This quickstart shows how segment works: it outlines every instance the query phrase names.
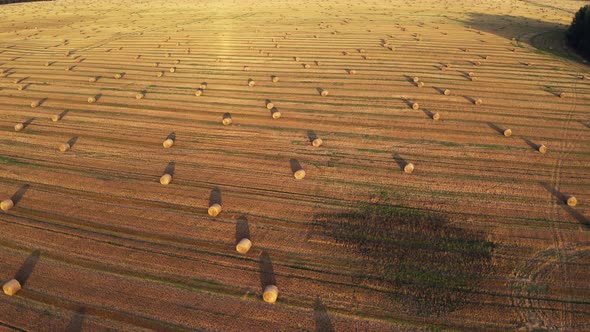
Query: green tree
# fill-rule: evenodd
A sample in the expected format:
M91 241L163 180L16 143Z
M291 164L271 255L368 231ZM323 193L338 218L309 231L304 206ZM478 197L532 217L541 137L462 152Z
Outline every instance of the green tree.
M590 5L586 5L579 10L576 14L571 24L566 33L567 40L569 45L579 52L583 56L590 59Z

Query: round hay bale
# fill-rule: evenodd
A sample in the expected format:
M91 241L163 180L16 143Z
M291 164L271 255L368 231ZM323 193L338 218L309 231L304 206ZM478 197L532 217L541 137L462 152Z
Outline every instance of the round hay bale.
M195 92L195 96L201 96L203 92L203 90L199 88L199 90L198 88Z
M250 67L248 66L244 66L243 69L245 71L249 71L250 69Z
M320 147L323 143L323 140L320 138L315 138L312 142L312 146L316 147Z
M61 152L67 152L71 147L69 143L64 143L60 145L59 150Z
M310 65L308 64L304 64L303 66L305 69L309 69L310 67Z
M280 118L281 118L282 114L281 113L278 109L274 108L272 109L271 110L271 114L272 118L276 120Z
M143 99L145 95L143 94L145 93L137 93L135 96L135 98L139 100L139 99Z
M114 76L115 79L121 79L122 78L122 74L120 73L116 73Z
M203 90L207 89L208 85L206 82L204 82L200 84L199 88L202 90Z
M256 84L254 80L253 79L249 79L248 82L248 86L250 87L254 87Z
M165 148L169 148L173 146L174 142L174 140L170 138L167 138L163 143L163 147Z
M66 68L65 66L65 71L69 71L74 67L72 66L67 66Z
M87 102L91 104L96 102L96 98L94 97L88 97Z
M271 101L267 101L266 104L266 108L270 110L272 110L274 107L274 105Z
M414 165L411 163L407 163L404 167L404 172L408 174L411 174L414 170Z
M161 77L165 74L163 73L165 72L162 71L158 72L156 76L159 77Z
M220 204L212 204L208 209L208 215L212 217L216 217L221 212L222 208Z
M172 73L175 73L176 71L176 67L172 67L168 70Z
M265 287L263 294L263 300L267 303L275 303L278 297L278 288L274 285L269 285Z
M479 61L475 61L474 64L476 66L480 66L481 64L481 62Z
M51 62L47 62L46 61L45 66L49 67L47 66L51 66ZM1 69L0 72L1 74Z
M233 121L232 122L231 114L229 113L225 113L223 117L222 122L224 126L231 125Z
M468 75L470 77L474 77L475 75L475 73L471 72L469 72Z
M163 174L160 179L160 183L163 185L168 185L172 180L172 175L168 174Z
M25 86L25 85L20 84L18 85L17 86L17 90L20 91L24 90Z
M154 64L153 62L153 67L158 67L159 65L158 61L157 63L156 61Z
M569 196L568 196L566 201L567 205L571 207L575 207L577 204L577 198L575 196L571 195Z
M445 89L443 93L445 96L449 96L451 94L451 90L447 89Z
M329 95L329 91L324 89L322 89L320 94L321 94L322 97L325 97Z
M294 175L295 179L299 180L303 179L306 175L306 174L305 170L301 169L298 169L300 170L295 171L293 175Z
M570 97L569 96L569 94L565 92L561 92L560 94L559 92L559 97L562 98Z
M513 134L512 133L511 129L507 129L505 130L504 130L503 134L505 137L509 137Z
M420 106L418 103L413 103L412 105L412 109L415 110L419 110Z
M91 77L87 80L91 83L92 83L97 81L97 77Z
M350 75L354 75L358 72L355 71L357 70L351 69L348 71Z
M475 105L481 105L482 104L482 100L480 99L476 99L474 102Z
M51 121L56 122L60 120L61 119L60 115L52 115L51 117Z
M545 146L546 145L540 144L537 149L541 154L545 154L547 151L547 147Z
M18 132L19 131L20 131L24 129L24 125L23 123L19 123L14 126L14 130Z
M0 209L3 211L7 211L11 209L14 205L14 202L10 199L5 199L7 200L3 200L0 204Z
M300 59L299 57L295 56L294 59L294 61L298 62Z
M424 83L423 82L419 82L415 85L420 88L424 87Z
M277 76L272 76L271 79L272 82L275 83L279 82L279 77Z
M248 252L252 246L252 242L248 239L246 238L244 238L240 240L236 246L236 251L242 254L244 254L248 253Z
M435 113L432 115L432 119L436 121L438 121L440 119L440 115L437 111L437 113Z
M30 108L35 108L39 106L40 106L40 101L33 101L35 102L31 102L30 106L32 107Z
M418 83L420 81L419 77L413 77L413 81L414 83Z
M3 291L6 295L11 296L15 295L20 289L21 291L21 285L19 281L15 279L11 279L3 285Z

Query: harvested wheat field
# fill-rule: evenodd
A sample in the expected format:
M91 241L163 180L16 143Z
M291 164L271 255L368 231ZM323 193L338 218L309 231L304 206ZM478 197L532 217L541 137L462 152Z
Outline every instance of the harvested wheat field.
M590 68L563 45L562 35L582 1L564 0L351 1L189 0L151 1L61 0L0 5L0 284L0 325L6 329L37 331L155 330L258 331L590 331Z

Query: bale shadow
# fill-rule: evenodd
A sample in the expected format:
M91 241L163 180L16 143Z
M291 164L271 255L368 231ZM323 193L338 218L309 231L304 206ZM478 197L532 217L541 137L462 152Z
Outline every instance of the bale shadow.
M492 129L498 133L502 135L504 135L504 130L498 126L490 122L486 122L487 125Z
M537 144L528 139L523 137L522 140L530 147L534 150L538 150L541 145L542 144Z
M293 174L294 173L302 169L302 167L299 161L295 159L290 159L290 166Z
M394 160L398 165L401 171L403 171L405 166L409 163L402 157L397 153L394 153L392 157Z
M216 204L222 205L222 195L221 191L218 187L214 187L211 191L210 193L209 202L209 206Z
M438 87L432 87L432 88L442 95L444 95L444 92L446 90Z
M25 285L33 271L40 258L41 254L41 250L34 250L31 254L25 261L18 271L16 273L14 277L21 285L23 289Z
M163 172L163 175L168 174L172 176L174 176L176 163L174 162L176 161L170 161L165 168Z
M470 104L475 104L476 99L472 98L473 97L465 96L466 95L462 96L465 100L469 101Z
M423 113L425 113L425 115L428 115L426 116L432 119L434 115L435 114L430 111L426 109L422 109Z
M166 138L166 139L170 139L175 142L176 140L176 134L175 132L171 132Z
M311 130L307 130L307 136L309 140L310 143L313 143L314 140L318 138L318 136L315 131L310 129Z
M422 316L440 315L460 308L469 303L478 302L476 290L492 271L493 243L486 241L485 234L455 226L443 215L429 213L389 204L385 199L381 198L373 202L360 204L357 208L335 213L317 214L314 221L315 229L352 251L358 257L355 263L365 268L360 283L386 289L392 302L403 307L409 313Z
M246 216L244 215L243 215L238 218L236 225L235 236L235 242L236 244L241 240L245 238L250 239L250 233L249 222Z
M35 117L31 117L33 118L30 118L21 124L23 124L23 129L26 129L35 119Z
M78 136L73 136L75 137L69 138L71 139L67 141L67 144L69 144L70 148L74 148L73 147L76 143L78 139Z
M557 199L558 205L571 215L575 219L581 224L585 226L586 228L590 228L590 221L588 218L566 203L568 198L569 197L565 195L553 186L548 183L543 182L539 183L553 196Z
M59 114L59 118L61 119L65 117L69 112L69 110L65 110Z
M316 296L316 299L314 303L314 318L316 326L315 331L318 332L336 332L333 326L329 315L325 306L322 302L319 296Z
M271 259L269 255L266 251L263 251L261 255L259 264L260 272L260 277L261 289L264 290L266 286L271 285L276 285L276 277L274 271L273 265Z
M411 109L413 109L413 102L411 101L406 97L401 97L402 101Z
M14 206L16 206L30 187L30 185L28 184L26 184L22 186L12 195L11 199L13 202Z
M66 326L65 332L78 332L82 331L82 328L83 324L86 314L86 309L83 307L77 309L75 313L67 327Z
M415 81L414 83L413 77L407 75L403 75L407 82L411 84L415 87L419 86L418 85Z

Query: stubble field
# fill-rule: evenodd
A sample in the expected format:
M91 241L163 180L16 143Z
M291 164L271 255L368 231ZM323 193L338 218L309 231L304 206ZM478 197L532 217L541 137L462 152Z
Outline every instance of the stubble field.
M0 326L20 330L116 330L315 331L532 330L586 331L590 329L590 71L558 39L582 1L350 1L64 1L0 5L0 200L12 198L15 207L0 214L0 282L18 278L24 288L14 296L0 296ZM264 303L261 292L270 283L280 289L276 304ZM246 236L254 243L247 255L236 252L236 242ZM217 217L209 217L206 209L215 202L224 208ZM303 167L306 177L296 181L292 172ZM164 173L173 175L170 185L159 184ZM564 204L571 194L579 200L575 207ZM402 171L409 162L415 166L411 175ZM221 124L226 113L231 115L232 125ZM319 148L310 143L317 136L324 141ZM161 145L169 137L175 142L169 149ZM58 147L68 141L71 149L62 153Z

